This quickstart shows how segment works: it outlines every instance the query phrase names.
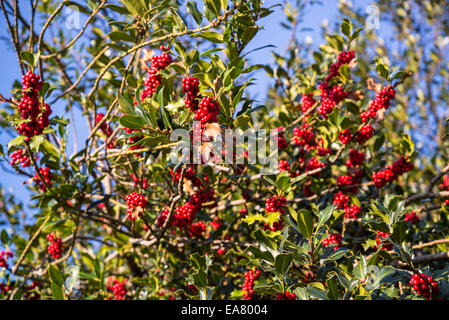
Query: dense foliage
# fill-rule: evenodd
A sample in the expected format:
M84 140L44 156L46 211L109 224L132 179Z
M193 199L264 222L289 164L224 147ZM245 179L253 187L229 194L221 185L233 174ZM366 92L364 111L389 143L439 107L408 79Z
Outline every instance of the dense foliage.
M394 16L390 35L402 50L395 55L387 43L375 43L376 29L366 28L364 15L342 1L340 22L335 29L323 26L324 43L315 48L298 40L295 35L310 3L281 2L287 18L282 25L294 35L285 53L273 52L274 63L252 64L247 46L263 26L263 19L276 9L259 0L205 0L203 9L195 1L153 0L88 1L86 5L72 1L31 1L30 14L24 14L21 1L0 1L11 38L7 40L17 55L23 75L11 75L12 92L2 92L0 118L2 129L14 136L1 151L4 166L9 166L25 179L33 195L28 209L3 190L1 197L0 298L9 299L364 299L449 299L449 219L449 166L445 150L447 125L446 119L448 68L443 46L403 39L403 35L423 34L431 31L414 29L415 20L427 26L438 39L448 38L447 5L444 1L426 1L426 11L420 1L379 2L377 8ZM278 167L273 174L261 174L263 164L248 162L250 151L245 143L243 152L222 150L233 159L232 163L217 162L216 138L229 129L243 131L256 128L272 130L278 149ZM173 131L184 129L202 153L201 163L193 163L193 151L174 161L171 151L182 143L171 139ZM263 103L252 98L248 91L262 71L274 80ZM67 38L67 7L74 18L81 16L79 28Z

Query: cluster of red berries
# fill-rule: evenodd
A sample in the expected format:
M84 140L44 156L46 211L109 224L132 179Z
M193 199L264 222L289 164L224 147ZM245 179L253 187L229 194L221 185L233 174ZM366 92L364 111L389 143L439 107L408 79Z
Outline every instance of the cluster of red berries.
M363 171L359 170L354 170L356 171L353 171L352 175L348 174L340 176L337 179L337 185L340 187L344 187L345 191L351 193L356 194L358 189L357 185L359 184L360 180L363 175Z
M196 112L198 109L198 99L197 101L199 90L199 82L197 78L193 77L187 77L182 80L182 89L185 94L186 92L186 95L184 99L185 106L193 112Z
M326 119L331 112L332 114L333 109L336 105L336 101L329 98L323 98L319 107L317 111L320 114Z
M151 59L152 61L152 65L153 67L159 69L157 70L162 70L164 69L172 63L172 57L167 53L163 53L163 54L158 56L154 55L153 55ZM163 48L162 51L164 51L167 49Z
M256 269L255 271L251 270L247 271L244 275L245 276L244 283L242 289L245 292L243 296L242 300L255 300L256 298L255 294L253 290L254 288L254 284L255 280L259 279L261 275L261 274L260 270Z
M417 274L419 273L415 273L412 277L409 282L409 285L419 294L423 296L424 296L425 300L430 300L432 299L432 295L435 295L434 296L439 294L439 289L438 284L435 280L434 282L432 276L427 276L423 273Z
M302 128L294 128L293 135L293 139L292 144L299 146L303 146L306 151L308 151L315 145L314 141L315 135L313 132L313 127L308 124L309 123L305 123L300 127Z
M351 175L345 174L347 175L339 176L337 179L337 185L341 187L343 186L347 186L355 184L354 183L353 178Z
M374 134L374 130L371 125L372 124L368 123L363 126L357 134L356 137L357 143L361 145L371 138Z
M287 202L286 198L282 195L275 195L272 197L267 199L265 204L265 208L268 214L269 213L274 212L278 212L282 215L286 214L285 213L285 207L287 206ZM272 226L271 226L267 224L263 227L266 229L273 231L281 230L283 227L283 222L281 217L280 220L276 222L274 222Z
M105 122L103 122L100 127L100 129L106 137L106 139L107 139L112 135L113 131L109 124L108 124ZM96 122L97 124L102 121L105 115L102 113L98 113L96 117ZM114 140L110 142L107 146L108 149L110 149L115 147L115 138Z
M177 207L170 221L170 226L176 227L180 229L191 227L192 223L196 216L196 213L202 209L204 204L214 200L214 190L206 187L209 180L208 176L204 176L204 183L198 178L194 169L190 167L185 171L184 178L191 181L193 186L198 189L196 192L191 195L189 200L184 205ZM165 209L158 217L157 224L160 228L165 222L169 213L169 209ZM204 222L198 222L188 231L193 233L198 232L204 224L204 229L201 233L205 230L205 226ZM172 179L176 182L178 182L180 178L180 171L175 172L171 171Z
M40 174L44 180L44 182L42 182L38 174L36 173L33 179L36 181L37 181L39 189L40 189L44 192L48 191L47 190L46 186L47 184L50 188L52 186L51 179L52 179L52 175L49 168L40 168L39 171ZM45 185L44 183L45 181Z
M361 115L362 122L367 122L370 117L374 118L379 110L384 109L388 109L391 104L391 100L395 98L395 92L394 88L390 85L386 86L388 87L383 88L376 93L375 99L370 102L368 111L364 111Z
M141 217L143 213L143 209L145 208L147 204L147 200L146 200L144 195L141 195L135 192L132 192L132 193L126 196L125 199L127 203L128 207L127 212L128 219L132 220L132 221L139 217Z
M21 167L29 167L31 164L31 162L28 156L26 155L25 150L21 149L19 149L15 151L10 155L11 159L11 163L10 161L11 166L13 166L17 164L20 164Z
M51 255L53 259L57 259L61 256L62 250L62 241L60 238L54 237L56 236L52 233L51 233L46 236L47 240L51 242L47 249L49 255L50 254Z
M301 98L301 110L304 114L305 113L314 105L316 101L313 97L313 93L309 93L311 94L303 94Z
M344 211L345 212L344 217L348 219L358 219L362 210L363 209L359 206L355 204L351 204L351 205L345 208Z
M196 175L196 170L192 167L188 167L185 171L184 175L184 179L189 180L192 184L192 186L198 188L202 188L204 185L200 178ZM171 172L172 180L176 183L178 183L180 179L181 175L181 171L179 168L175 173L172 168ZM208 178L206 175L204 178L205 182L207 182Z
M331 87L329 85L330 81L339 74L339 69L342 65L350 63L354 59L355 55L353 51L344 51L339 54L336 63L332 64L330 67L329 73L326 77L324 82L323 82L318 86L321 91L321 95L322 99L320 107L318 109L318 113L322 115L325 119L330 114L335 106L348 96L348 92L346 92L342 86L338 85Z
M344 209L348 207L348 204L350 200L350 196L346 194L341 191L338 191L334 196L333 202L337 207L337 209Z
M8 266L7 260L13 256L13 254L12 252L8 250L9 251L2 251L4 250L0 251L0 268L8 268L9 264Z
M345 144L349 143L352 139L352 135L350 130L349 129L345 129L339 133L339 138L338 136L339 141L343 144Z
M288 292L290 291L286 291L285 294L279 293L275 298L275 300L296 300L296 295L293 293Z
M107 290L113 293L113 298L111 297L106 298L109 300L113 299L116 300L123 300L126 298L127 292L126 283L126 279L122 279L124 280L122 282L116 279L113 279L109 278L108 281L107 286Z
M279 170L280 172L287 171L287 173L290 169L290 165L288 161L284 160L280 160L279 163Z
M411 170L413 166L406 157L402 156L399 160L395 161L391 166L387 165L383 170L377 171L372 174L372 178L376 187L381 188L395 180L401 175Z
M376 235L376 244L375 249L377 250L379 247L380 246L382 250L384 250L389 251L393 249L393 244L389 241L387 241L383 240L387 238L391 235L389 233L381 231L376 231L378 235L377 237ZM381 243L382 241L382 245L380 245Z
M343 51L341 52L340 52L337 58L337 62L331 65L330 68L329 73L326 78L325 80L326 82L330 81L334 77L338 76L340 67L345 64L349 64L355 57L355 55L354 51Z
M333 251L335 251L339 249L341 245L342 239L342 235L337 233L331 233L329 237L328 237L323 241L323 245L327 248L331 245L336 245L333 247Z
M186 93L184 100L185 105L191 112L195 113L194 119L200 121L202 126L206 123L212 123L218 121L218 115L220 111L220 106L218 102L213 98L207 96L202 98L200 103L198 103L199 95L199 82L197 78L193 77L187 77L182 80L182 89L184 93Z
M314 170L319 168L323 168L327 165L323 162L320 162L319 160L314 157L313 157L307 162L305 170L306 172ZM318 173L314 173L313 176L319 176L320 174L320 172L316 172Z
M317 153L317 155L322 156L324 156L332 154L332 149L329 147L323 147L324 141L321 137L318 142L318 146L316 147Z
M19 133L25 136L26 141L29 141L33 136L42 134L44 130L49 124L49 117L52 112L50 106L47 104L42 105L39 100L39 91L44 83L40 80L40 76L35 74L31 70L22 77L22 99L17 107L21 113L21 119L28 120L20 124L17 129Z
M409 222L413 224L418 223L420 219L419 218L414 211L412 211L405 214L405 219L404 217L405 222Z
M199 105L199 107L195 114L195 115L194 119L199 121L203 124L213 122L217 122L218 120L218 115L220 111L220 106L218 102L213 98L209 97L204 97L201 101Z
M158 72L164 69L172 63L172 58L168 53L164 53L159 56L153 55L152 59L152 66L148 72L148 78L144 80L145 88L141 95L141 100L144 100L146 97L151 96L156 92L157 88L161 82L161 76ZM166 51L167 49L165 47L161 46L161 51Z
M349 152L349 158L346 162L346 166L349 168L352 168L359 165L362 165L365 159L365 153L363 152L358 152L357 150L353 149L352 148Z
M200 222L193 223L189 228L189 236L192 237L201 237L205 231L206 227L205 223L202 221L198 221Z
M280 149L284 149L288 147L288 143L287 142L284 135L283 127L280 127L276 129L277 131L277 138L278 148Z

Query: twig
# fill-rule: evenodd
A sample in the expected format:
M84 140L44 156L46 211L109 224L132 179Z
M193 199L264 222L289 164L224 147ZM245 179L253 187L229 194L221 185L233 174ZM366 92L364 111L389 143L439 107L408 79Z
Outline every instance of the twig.
M20 266L27 253L35 239L37 238L51 217L51 215L48 215L42 223L38 229L29 241L26 246L24 250L21 255L12 269L12 273L15 274L17 270Z

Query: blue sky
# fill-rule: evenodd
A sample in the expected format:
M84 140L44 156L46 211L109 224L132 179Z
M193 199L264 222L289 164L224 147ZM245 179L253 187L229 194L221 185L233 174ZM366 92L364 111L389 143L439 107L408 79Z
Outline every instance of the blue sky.
M291 32L281 27L280 23L285 18L282 7L278 6L273 9L275 12L265 18L258 24L264 24L264 29L259 32L248 47L247 51L270 44L276 46L276 48L267 48L251 53L249 56L253 63L266 63L272 61L272 50L280 52L284 52L289 40ZM296 34L297 39L303 40L308 36L312 38L314 45L318 45L322 42L322 38L320 34L320 26L323 20L327 19L331 25L336 22L337 10L337 1L333 0L330 1L326 0L324 5L315 5L308 8L303 22L298 28ZM11 50L11 45L6 46L4 40L1 41L1 50L0 69L3 75L0 79L0 91L5 97L9 97L11 86L14 80L20 78L20 71L15 52ZM0 183L6 190L16 195L18 199L27 202L31 194L23 184L24 178L4 171L0 169L0 173L2 178ZM271 81L262 70L255 75L257 79L257 84L250 88L250 94L256 96L261 102ZM2 14L0 17L0 37L9 37L5 21ZM0 142L3 146L4 150L7 150L7 144L11 137L2 132L0 134ZM280 2L273 0L269 0L265 2L265 6L270 6ZM54 113L58 115L58 106L53 106ZM77 127L77 131L82 131L83 127ZM77 31L71 31L73 36ZM9 164L4 164L6 167L10 168ZM366 1L361 1L363 3L369 3ZM307 30L300 30L303 28L307 28ZM36 28L40 29L41 25ZM356 3L360 6L360 2Z

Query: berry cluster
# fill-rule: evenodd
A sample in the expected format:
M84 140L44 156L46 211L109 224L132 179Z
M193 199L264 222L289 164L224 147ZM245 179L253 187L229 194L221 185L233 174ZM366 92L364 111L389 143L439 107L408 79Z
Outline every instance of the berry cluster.
M309 93L311 94L303 94L301 98L301 110L304 114L305 113L316 103L316 101L313 97L313 93Z
M2 251L4 250L0 251L0 268L8 268L9 264L8 266L7 260L13 256L13 254L12 252L8 250L9 251Z
M386 86L388 87L383 88L376 93L376 95L375 99L371 101L369 105L369 109L368 113L363 113L362 122L364 122L368 121L368 116L372 118L374 118L379 110L384 109L388 109L391 104L391 100L395 98L395 92L394 88L390 85Z
M339 141L343 144L348 144L352 139L352 135L350 130L349 129L345 129L339 133L339 138L338 136Z
M413 224L418 223L420 219L419 218L414 211L412 211L405 214L405 219L404 217L405 222L409 222Z
M107 286L107 290L113 293L113 297L109 297L106 299L111 300L111 299L118 300L123 300L126 298L127 292L126 283L126 279L125 279L121 282L118 280L109 278L108 281Z
M381 231L376 231L378 235L377 237L376 235L376 245L375 247L376 251L379 247L383 250L389 251L393 249L393 244L389 241L387 241L383 240L387 238L391 235L389 233ZM382 242L382 245L380 246L381 242Z
M348 204L350 200L350 196L346 194L341 191L339 191L334 195L333 202L337 207L337 209L344 209L348 207Z
M355 54L354 51L343 51L338 55L337 60L337 62L331 65L330 68L329 73L326 78L324 82L329 82L332 78L336 77L339 73L339 69L342 65L347 64L348 64L355 58Z
M244 276L245 276L244 285L243 283L242 291L244 291L245 292L243 297L242 300L255 300L256 298L255 294L253 290L254 288L254 284L255 280L259 279L261 275L261 274L260 270L256 269L255 271L251 270L247 271Z
M351 63L350 62L354 59L355 55L353 51L344 51L339 54L336 63L332 64L330 67L329 73L326 77L324 82L323 82L318 86L321 91L321 95L322 99L320 107L318 109L318 113L322 115L326 119L332 111L335 106L348 96L349 93L345 91L343 87L339 85L337 85L330 87L330 81L339 74L339 69L342 65Z
M11 163L10 161L11 166L15 166L16 164L20 164L21 167L26 168L24 167L29 167L31 164L31 162L28 156L26 155L25 150L21 149L19 149L15 151L10 155L11 159Z
M61 256L62 248L62 241L60 238L54 237L56 236L52 233L51 233L46 236L47 240L51 242L47 249L48 253L51 255L53 259L57 259Z
M199 105L198 109L195 113L194 119L200 121L202 125L203 124L213 122L217 122L218 120L218 115L220 111L220 106L218 102L213 98L209 97L204 97L201 101Z
M374 134L374 130L371 125L371 124L368 123L363 126L357 134L356 137L357 143L361 145L371 138Z
M17 129L19 133L25 136L26 141L29 141L33 136L42 134L44 130L49 124L49 117L52 112L50 106L47 104L42 105L39 100L39 91L44 83L40 80L40 76L35 74L31 70L22 77L22 99L17 107L21 113L21 119L26 120L19 125Z
M103 122L100 127L100 129L106 137L107 140L113 133L113 131L111 127L105 122ZM96 117L96 124L100 123L103 119L105 115L102 113L98 113ZM110 142L107 146L108 149L114 148L115 146L115 138L114 140Z
M427 276L423 273L417 274L419 273L415 273L412 277L409 282L409 285L419 294L423 296L424 296L425 300L431 300L433 294L435 296L439 294L439 289L438 284L435 280L434 282L432 276Z
M314 157L312 157L308 162L306 165L305 171L307 172L321 168L323 168L327 165L325 163L321 162L317 159ZM320 172L316 172L318 173L314 173L313 176L319 176L320 174Z
M344 211L345 212L344 217L348 219L358 219L362 210L361 207L355 204L351 204L351 205L345 208Z
M365 159L365 153L363 152L358 152L357 150L353 149L352 148L349 152L349 158L346 162L346 166L349 168L352 168L356 166L362 165Z
M329 237L328 237L323 241L323 245L327 248L331 245L336 245L334 246L333 247L333 251L335 251L339 249L341 245L342 239L342 235L337 233L331 233Z
M199 82L197 78L193 77L187 77L182 80L182 89L185 94L186 92L186 95L184 99L185 106L193 112L196 112L198 109L198 99L197 101L199 90Z
M135 192L132 192L132 193L126 196L125 199L127 203L128 207L127 212L128 219L132 220L133 221L137 218L142 216L144 208L145 208L147 204L147 200L146 200L144 195L141 195Z
M340 187L344 188L345 191L351 193L356 194L357 192L358 187L357 186L360 181L361 177L364 173L360 170L355 170L352 175L347 174L345 175L339 176L337 179L337 185Z
M192 237L201 237L205 231L206 227L205 223L203 221L199 221L190 225L189 230L189 236Z
M290 291L286 291L285 294L279 293L275 298L275 300L296 300L296 295L293 293L288 292Z
M287 171L287 173L290 169L290 165L288 161L284 160L280 160L279 163L279 171L282 172Z
M205 230L205 226L204 222L197 222L194 227L192 223L196 216L197 212L201 210L204 204L214 200L214 190L206 187L209 180L208 176L203 176L204 183L197 177L194 168L188 168L185 172L184 179L190 181L197 190L191 195L189 200L184 205L177 207L169 223L170 226L179 228L180 229L188 229L189 233L202 235L200 234ZM165 209L158 217L157 224L160 228L165 222L169 213L169 209ZM178 182L180 178L180 171L174 172L172 170L172 179L176 182ZM204 224L204 229L201 228Z
M151 59L152 61L152 66L148 72L148 78L144 80L145 88L141 95L140 99L143 100L147 97L150 96L150 97L156 92L157 88L161 82L161 76L158 72L164 69L172 63L172 58L168 53L164 53L159 56L154 55ZM165 47L161 47L163 51L165 51Z
M413 167L406 157L402 156L399 160L395 161L392 165L388 165L382 170L373 173L372 178L376 187L381 188L395 180L401 175L406 172L410 171Z
M347 175L339 176L337 179L337 185L341 187L343 186L347 186L355 184L354 183L353 178L351 175L345 174Z
M52 179L52 175L49 168L40 168L39 171L40 174L44 180L44 182L42 182L38 174L36 173L33 179L38 182L37 183L39 188L40 189L44 192L48 191L47 190L46 186L47 184L50 188L52 186L51 179Z
M328 116L331 112L332 114L333 109L336 105L336 101L329 98L323 98L319 107L317 111L319 114L323 116L323 118L327 119Z
M265 207L267 213L275 212L279 212L282 215L286 214L285 213L285 208L287 204L286 198L282 195L276 195L266 200ZM272 231L282 230L283 226L283 222L281 217L280 220L276 222L271 226L267 224L263 227Z
M288 147L288 144L285 138L283 129L284 128L280 127L276 129L277 131L277 138L278 148L280 149L284 149Z
M308 124L309 123L305 123L300 127L302 128L294 128L293 135L293 139L292 144L295 145L299 146L303 146L306 151L309 151L315 144L314 140L315 136L313 132L313 127Z

